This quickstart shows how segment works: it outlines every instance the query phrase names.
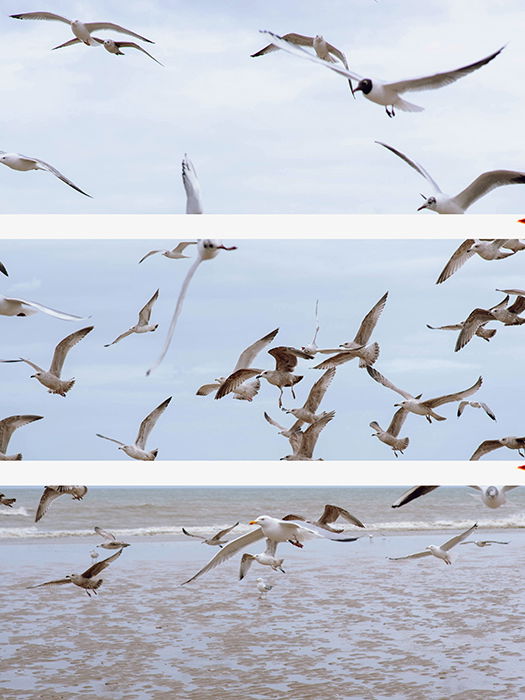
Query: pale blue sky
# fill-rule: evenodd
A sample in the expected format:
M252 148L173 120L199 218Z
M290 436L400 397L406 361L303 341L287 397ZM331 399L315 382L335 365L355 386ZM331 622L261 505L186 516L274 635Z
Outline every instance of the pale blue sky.
M81 324L65 322L40 314L27 318L0 317L0 359L24 356L47 367L56 343L77 328L93 323L96 329L72 350L65 363L63 378L76 377L77 383L65 398L47 393L24 364L0 364L1 417L18 413L37 413L46 419L16 431L11 444L12 451L22 451L26 459L127 459L115 446L94 436L97 431L128 443L134 439L141 419L169 395L174 398L153 432L148 447L159 447L159 459L277 459L289 453L288 443L263 420L264 410L281 422L286 420L277 407L278 390L263 381L260 394L253 403L194 396L198 387L231 370L243 348L277 327L281 327L274 344L300 346L312 341L315 301L319 298L319 344L327 348L352 339L363 316L388 289L389 298L372 340L379 342L382 351L375 367L403 389L429 398L467 388L482 374L485 382L476 397L486 402L498 416L496 424L478 410L468 409L458 421L453 404L442 407L446 422L429 425L422 417L409 416L401 433L412 440L404 459L467 459L481 440L523 434L523 394L516 368L521 365L524 327L500 328L490 344L475 337L460 353L453 353L456 333L427 330L425 324L439 325L460 321L476 306L493 306L501 297L495 287L523 287L523 252L507 260L488 263L475 257L443 285L435 286L435 280L458 240L342 240L282 240L224 241L239 248L202 264L194 276L171 348L162 366L147 379L145 372L158 355L189 260L173 261L156 255L138 266L138 261L150 248L163 247L169 241L143 240L72 241L3 240L0 258L9 269L10 279L2 278L0 293L34 300L74 314L93 316ZM321 408L338 412L320 437L317 455L326 459L394 459L390 449L371 436L370 420L387 427L399 396L372 381L355 361L339 368ZM138 310L159 286L161 292L151 320L161 324L157 332L128 338L109 348L102 347L135 322ZM301 405L319 372L301 360L297 372L305 376L296 391ZM274 360L262 352L254 366L272 369ZM517 453L501 450L490 455L496 459L517 458ZM286 390L284 406L293 406Z
M103 49L75 46L55 51L49 49L73 36L64 23L10 20L9 14L35 10L35 3L9 0L2 2L0 64L2 91L2 148L47 160L95 198L89 200L44 172L19 173L0 166L0 213L182 213L185 209L179 162L187 151L199 173L207 213L412 213L420 203L419 191L428 194L427 184L401 161L372 142L377 139L392 144L423 164L449 194L456 194L482 171L498 168L525 170L522 134L525 95L521 89L525 50L523 43L525 8L521 0L479 0L475 4L453 0L379 0L329 0L321 5L310 0L163 1L159 0L50 0L44 9L85 21L104 20L116 22L156 41L147 47L166 67L162 68L139 52L128 48L126 56L114 57ZM407 78L455 68L476 61L508 43L501 56L479 71L442 90L413 94L412 100L426 108L422 114L401 114L389 120L382 109L359 96L354 103L343 78L281 52L253 60L249 55L267 43L258 30L319 34L348 54L350 66L360 73L391 79ZM497 190L471 208L473 213L523 213L525 189L518 186ZM99 36L126 39L109 31Z

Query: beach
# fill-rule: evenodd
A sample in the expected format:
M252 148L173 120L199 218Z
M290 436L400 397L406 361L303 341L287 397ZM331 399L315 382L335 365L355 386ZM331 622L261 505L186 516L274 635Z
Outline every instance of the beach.
M0 518L0 530L4 569L0 594L2 613L0 685L1 698L232 698L291 698L295 699L392 698L517 698L525 694L525 677L520 659L523 627L520 611L524 554L523 510L525 490L511 491L507 504L492 512L470 497L466 488L444 488L396 511L388 507L403 489L391 487L324 489L262 489L91 489L82 504L62 496L33 531L32 518L20 514ZM372 526L358 541L345 543L314 539L301 550L284 543L278 548L286 575L254 564L243 581L239 581L237 556L189 584L180 586L218 550L180 533L179 520L192 532L235 523L237 513L244 518L238 534L249 530L248 520L263 512L280 512L286 501L294 511L317 515L325 501L340 504ZM103 573L104 583L95 598L72 584L28 590L24 587L85 570L92 563L89 553L100 540L83 527L85 518L93 520L91 508L104 518L92 524L114 529L132 545ZM422 560L388 561L387 556L402 556L441 543L478 519L479 527L474 539L496 539L510 544L486 547L458 546L452 550L452 567L430 556ZM39 489L13 489L19 501L33 503ZM259 575L275 587L261 599L254 582ZM111 501L114 517L127 525L118 529L109 519ZM143 522L142 532L130 533L132 521ZM171 506L174 532L166 532ZM255 543L247 551L262 552L263 543ZM100 559L112 553L99 549Z

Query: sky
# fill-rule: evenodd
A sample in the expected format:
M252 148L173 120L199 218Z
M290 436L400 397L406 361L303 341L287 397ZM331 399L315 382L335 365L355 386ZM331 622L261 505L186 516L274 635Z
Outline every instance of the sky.
M420 193L430 194L427 183L403 162L373 142L381 139L423 164L448 194L455 195L480 173L494 168L525 170L525 156L521 147L525 96L521 89L525 49L522 42L525 8L520 0L478 0L475 4L450 0L378 0L328 0L321 6L311 0L193 1L135 0L49 0L46 10L86 21L113 21L156 41L145 46L165 67L132 48L123 57L82 45L50 51L73 36L65 23L11 20L9 14L34 11L34 4L3 0L1 21L0 72L3 117L1 149L46 160L94 197L88 200L46 172L19 172L0 166L0 213L103 213L183 214L185 203L180 174L181 159L187 151L200 176L205 212L223 214L414 213L421 202ZM358 95L354 103L344 77L281 52L253 59L249 55L268 43L259 30L320 34L347 54L350 67L361 74L397 80L456 68L481 59L506 44L503 53L487 66L446 88L407 96L426 110L389 119L382 108ZM498 189L472 206L472 213L523 213L525 189L518 186ZM99 32L101 37L127 39L112 32ZM438 216L427 211L417 216Z
M0 364L1 416L30 413L45 419L17 430L12 439L9 452L22 452L27 460L129 460L114 444L95 437L97 432L127 443L134 441L141 420L168 396L174 397L153 431L147 447L159 449L159 460L276 460L290 453L289 444L263 418L264 411L287 426L289 418L277 408L278 390L263 380L260 393L252 403L194 395L199 386L231 372L242 349L276 328L280 329L273 345L301 346L313 340L315 303L319 299L319 347L332 347L352 339L364 315L388 290L389 298L371 340L380 343L380 355L375 367L399 387L428 398L467 389L481 374L485 382L474 398L487 403L498 417L494 423L481 411L468 408L458 421L455 404L440 407L446 421L430 424L422 417L409 415L400 435L411 439L404 456L395 459L390 449L371 435L370 420L387 427L400 396L372 381L356 361L340 366L320 408L337 414L320 436L315 456L331 460L467 460L482 440L523 434L524 399L520 380L524 327L501 327L489 343L475 337L460 353L454 353L455 333L428 330L425 324L442 325L464 320L473 308L492 306L503 297L494 288L523 287L523 252L503 261L485 262L476 256L441 286L433 283L459 242L455 240L294 240L282 239L224 240L239 247L201 264L192 281L171 347L162 365L148 378L144 375L160 352L182 280L192 260L169 260L157 254L138 265L143 254L168 242L156 240L2 240L1 257L11 276L0 279L0 294L33 300L73 314L89 316L87 322L67 322L42 314L24 318L0 316L0 359L25 357L47 368L56 343L74 330L92 324L96 329L71 350L64 365L63 378L76 377L76 384L65 398L49 394L31 375L34 371L23 363ZM158 287L161 291L151 319L160 324L157 332L131 336L110 348L102 347L136 322L138 311ZM297 372L305 377L297 386L296 404L285 390L284 407L301 406L320 371L309 368L316 363L300 360ZM262 369L273 369L273 359L263 351L253 365ZM517 453L501 449L483 459L519 459ZM210 483L221 483L219 467Z

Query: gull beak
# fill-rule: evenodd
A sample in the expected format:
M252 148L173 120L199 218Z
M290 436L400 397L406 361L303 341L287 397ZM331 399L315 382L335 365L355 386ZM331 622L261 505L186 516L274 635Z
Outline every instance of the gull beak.
M237 249L237 246L235 246L227 247L221 244L222 245L215 246L218 248L216 249L221 249L229 251Z
M354 89L351 79L348 79L349 84L354 100L356 99L355 94L356 89Z
M425 203L416 209L418 210L416 211L420 211L428 207L427 203Z
M30 375L30 378L36 378L36 375Z
M401 405L400 403L396 403L395 402L394 407L400 407Z
M355 93L359 91L362 91L362 89L358 84L358 86L354 88L352 86L352 93L354 96L355 98Z
M257 522L252 520L251 522L250 520L248 524L252 525L256 525L258 524Z
M258 375L254 378L258 379L262 378L262 375Z

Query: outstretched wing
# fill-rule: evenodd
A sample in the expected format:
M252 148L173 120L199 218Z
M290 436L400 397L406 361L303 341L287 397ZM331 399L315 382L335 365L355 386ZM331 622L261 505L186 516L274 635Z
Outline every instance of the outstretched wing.
M160 416L169 404L172 397L169 397L156 407L142 422L139 429L136 440L136 445L141 449L145 449L145 444L150 433Z
M486 440L481 443L474 452L471 457L469 461L476 461L486 454L499 448L503 446L500 440Z
M478 391L482 384L483 380L481 375L476 382L472 386L465 390L455 393L435 398L422 402L422 404L431 408L435 408L450 402L458 401L468 397Z
M474 244L474 239L468 239L463 241L454 252L448 261L437 279L436 284L442 283L450 277L459 269L464 265L466 261L474 255L474 251L470 251L471 246Z
M306 36L295 33L289 33L282 36L282 39L293 44L303 46L313 46L313 37ZM279 50L280 47L272 43L266 46L262 49L251 55L251 57L256 57L270 53Z
M392 504L391 508L397 508L402 506L419 497L431 492L440 486L421 485L423 486L416 486L411 488L407 491L403 493L401 497Z
M437 193L442 192L439 186L429 173L420 164L415 161L411 159L405 154L391 146L383 142L379 141L374 142L381 145L392 152L407 163L411 167L429 182Z
M90 326L79 330L69 335L61 341L58 344L55 349L49 371L53 374L59 377L66 357L70 349L86 336L89 333L93 330L94 326Z
M201 198L200 187L196 171L193 165L185 153L182 163L182 177L187 199L186 208L186 214L203 214L203 208Z
M89 32L95 31L106 30L111 30L126 34L132 36L148 43L156 43L140 35L117 24L106 22L92 22L90 23L85 23L85 27L87 28Z
M315 414L326 392L334 377L336 372L336 368L330 368L315 382L310 391L308 397L304 405L304 409L314 414Z
M360 345L366 345L370 338L373 331L384 308L388 297L388 292L386 292L376 304L372 308L363 319L354 340L354 342Z
M43 418L43 416L33 415L15 415L6 418L0 421L0 452L5 454L11 437L13 433L16 429L24 426L30 423Z
M70 180L54 167L48 163L39 159L31 159L38 165L40 169L46 170L55 176L66 184L74 189L80 193L86 196L91 198L92 196L82 190Z
M525 184L525 172L505 170L496 170L483 173L457 195L453 198L462 209L467 208L480 198L497 187L514 184Z
M440 549L445 551L449 551L453 547L465 539L478 527L476 522L474 525L462 533L446 541L444 544L440 545Z
M116 553L101 561L94 564L81 574L85 578L93 578L106 568L123 553L121 548Z
M158 288L149 300L139 312L138 323L140 325L147 325L150 319L153 306L157 300L159 295L159 290Z
M398 388L378 371L374 368L368 365L367 365L366 369L371 378L377 382L399 394L408 400L409 399L414 398L412 395L405 391Z
M233 371L234 372L240 369L244 369L249 368L252 363L259 352L267 346L274 339L280 329L277 328L255 342L244 350L239 357Z

